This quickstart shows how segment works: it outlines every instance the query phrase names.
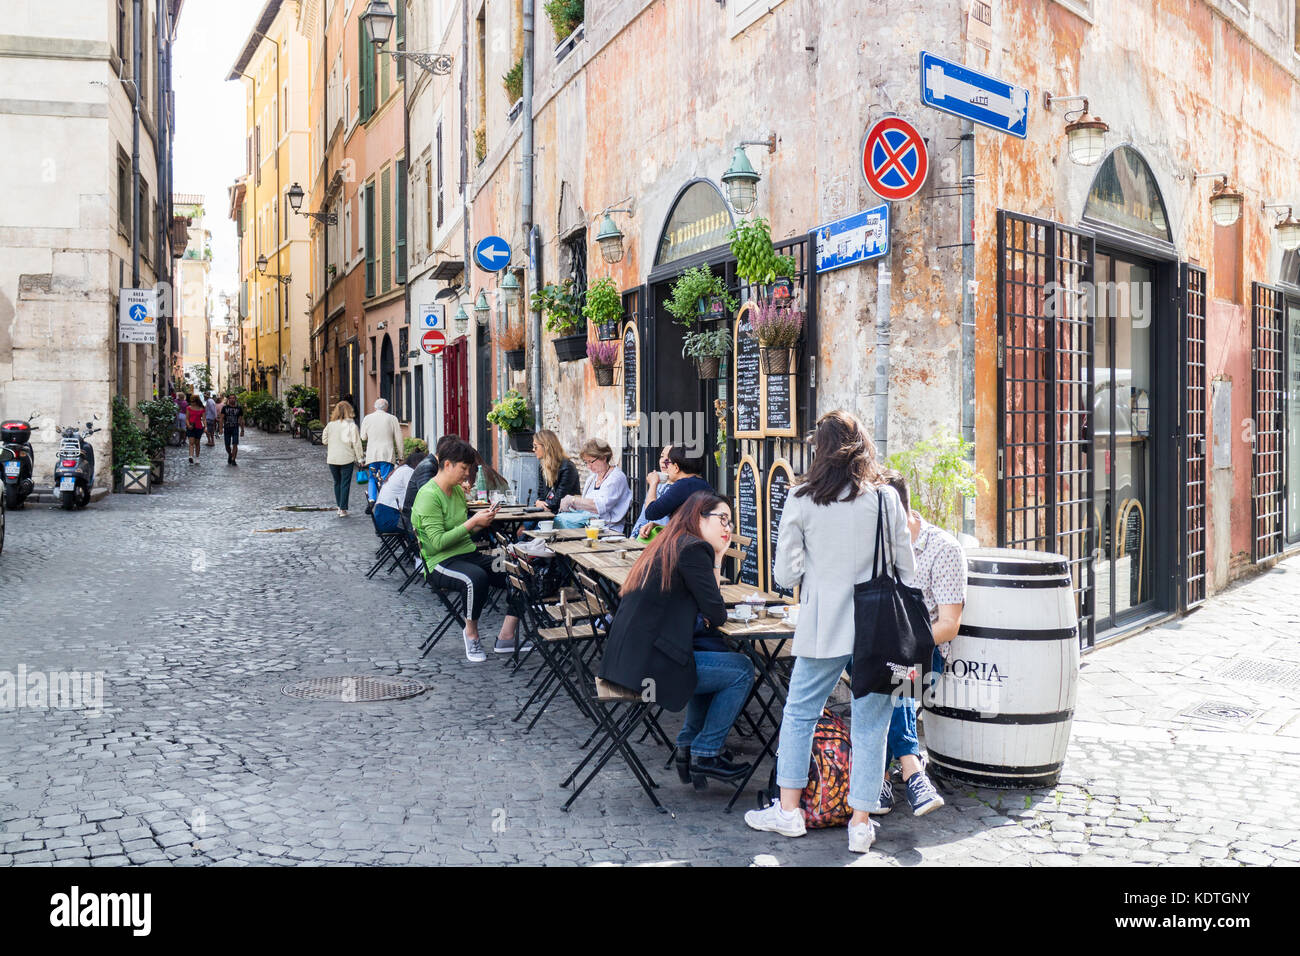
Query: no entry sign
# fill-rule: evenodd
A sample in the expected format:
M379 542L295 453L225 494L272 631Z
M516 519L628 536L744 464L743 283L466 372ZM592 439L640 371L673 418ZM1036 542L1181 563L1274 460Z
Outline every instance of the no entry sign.
M445 348L446 344L445 334L441 331L437 330L429 330L424 333L421 339L421 346L424 351L431 355L437 355Z
M862 162L864 176L869 187L880 197L889 201L902 201L914 196L924 184L928 171L928 155L924 141L914 126L899 117L885 117L870 127L863 141Z

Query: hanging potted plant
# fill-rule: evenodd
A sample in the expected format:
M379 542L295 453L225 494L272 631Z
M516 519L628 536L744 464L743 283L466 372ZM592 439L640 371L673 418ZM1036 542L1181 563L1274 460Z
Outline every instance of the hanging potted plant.
M607 276L596 281L587 290L583 313L591 324L596 327L598 338L603 341L613 340L619 337L619 328L623 315L620 293L616 284L612 278Z
M496 401L486 417L489 421L507 433L510 447L515 451L526 452L531 450L533 435L533 413L528 407L526 399L516 389L511 389L501 398Z
M546 329L558 336L553 342L558 362L579 361L585 356L586 334L579 300L573 289L573 279L566 279L559 284L548 284L533 294L531 301L532 310L544 312Z
M780 307L771 302L762 302L758 306L751 321L751 334L759 343L760 370L766 375L787 375L792 373L796 363L794 353L803 329L804 313L798 309Z
M595 374L597 386L612 386L614 382L614 370L619 356L619 343L615 341L597 341L587 343L586 350Z
M785 302L793 301L796 291L792 280L798 266L794 257L777 255L773 246L767 221L761 218L741 221L728 236L732 253L737 257L736 274L759 291L774 284L779 277L788 280L781 285L785 292L775 297Z
M737 301L728 294L722 277L714 275L707 264L684 271L671 288L671 296L665 307L684 328L691 329L697 321L723 319L737 307Z
M705 331L689 331L684 334L682 354L684 358L694 359L699 380L714 380L720 377L720 365L722 357L729 353L732 347L731 335L726 327Z
M514 327L509 327L498 335L498 344L503 351L508 368L514 371L522 371L525 367L524 332L522 328Z

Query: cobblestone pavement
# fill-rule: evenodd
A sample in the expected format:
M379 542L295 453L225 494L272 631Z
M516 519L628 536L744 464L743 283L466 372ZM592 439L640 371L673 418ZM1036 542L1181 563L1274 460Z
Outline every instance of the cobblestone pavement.
M1075 731L1061 786L1037 791L945 790L949 806L922 819L907 817L905 802L883 821L877 847L863 858L848 854L844 830L816 831L797 841L748 831L738 814L722 814L727 794L717 785L701 795L654 770L675 818L657 815L622 764L612 764L566 814L560 782L577 760L585 730L570 704L555 704L531 734L509 720L520 704L525 672L466 662L455 633L423 661L414 650L438 615L432 595L414 588L399 597L394 578L362 579L375 538L354 497L354 517L280 508L332 505L322 448L249 430L237 469L226 466L219 446L192 468L171 450L167 484L150 496L113 495L76 514L39 504L11 514L0 573L6 611L0 637L0 672L104 671L103 713L24 706L0 712L0 864L104 865L510 863L918 865L931 863L1252 865L1300 861L1293 795L1300 789L1300 560L1230 590L1190 616L1085 657ZM431 688L419 697L392 703L305 703L282 695L283 684L300 678L342 674L415 676ZM1207 718L1181 716L1206 700L1224 703Z

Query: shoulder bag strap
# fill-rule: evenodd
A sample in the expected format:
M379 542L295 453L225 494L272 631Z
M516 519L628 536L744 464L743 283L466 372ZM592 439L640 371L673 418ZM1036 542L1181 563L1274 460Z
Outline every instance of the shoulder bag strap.
M878 491L878 514L875 541L875 550L873 555L872 578L888 573L889 566L885 551L885 544L886 536L884 532L882 511L883 507L883 499L880 491Z

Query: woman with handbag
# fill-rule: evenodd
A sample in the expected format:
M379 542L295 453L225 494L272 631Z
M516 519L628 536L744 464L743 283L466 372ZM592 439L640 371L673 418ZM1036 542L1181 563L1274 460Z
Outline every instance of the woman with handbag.
M641 554L623 584L598 676L640 694L650 693L654 701L670 711L686 709L684 723L676 741L678 777L703 790L707 776L732 781L750 771L750 764L733 762L723 755L724 743L746 700L755 677L752 665L743 654L728 651L722 637L708 627L724 624L727 610L720 589L721 562L731 536L731 511L725 499L711 491L697 492L678 508L664 530ZM707 625L698 627L701 616Z
M829 696L853 656L855 644L854 586L872 578L878 523L893 557L897 577L907 584L915 571L907 518L892 487L875 488L881 479L874 446L857 419L843 411L832 411L819 420L813 437L814 463L786 500L779 527L774 574L777 585L788 588L800 586L801 608L792 646L796 658L781 722L777 769L780 798L765 809L746 812L745 821L750 827L797 838L806 832L799 803L808 775L814 729ZM878 809L885 768L886 737L893 704L888 693L869 693L854 699L852 707L849 850L866 853L875 839L875 823L868 814Z
M364 458L358 429L355 423L353 407L346 401L341 401L336 404L329 422L322 431L322 442L327 446L327 460L333 479L333 485L339 517L346 517L354 466Z

